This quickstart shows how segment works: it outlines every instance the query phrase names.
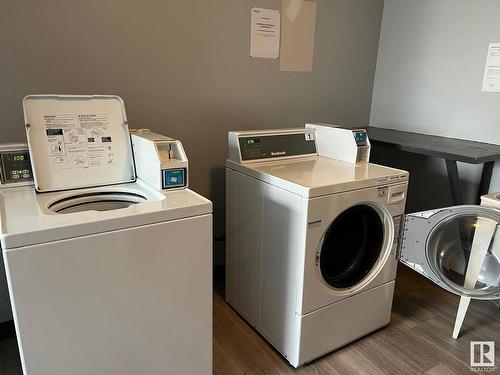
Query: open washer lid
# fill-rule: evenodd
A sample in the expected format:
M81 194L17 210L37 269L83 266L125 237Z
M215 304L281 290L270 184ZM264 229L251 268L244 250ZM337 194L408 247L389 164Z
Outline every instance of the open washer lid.
M23 104L27 137L31 157L36 190L43 192L109 185L135 181L135 171L124 103L119 96L30 95L23 99Z

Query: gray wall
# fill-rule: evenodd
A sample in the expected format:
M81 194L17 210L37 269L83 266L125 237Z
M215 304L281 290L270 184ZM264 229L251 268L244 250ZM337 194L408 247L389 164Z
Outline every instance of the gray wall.
M500 144L500 93L481 93L482 80L489 42L500 42L500 24L497 19L500 12L500 1L494 0L470 1L466 0L385 0L370 120L371 125L481 141ZM409 208L413 209L434 207L452 202L445 177L445 166L443 161L401 154L377 149L374 154L378 160L409 168L413 175L409 195ZM461 165L460 170L464 183L463 188L469 201L477 191L476 183L480 174L480 168ZM500 190L500 168L497 162L490 190Z
M280 9L280 0L150 0L144 1L102 0L71 1L3 0L0 4L0 101L1 125L0 142L23 141L24 137L21 100L25 95L38 93L81 94L118 94L124 98L131 127L149 128L182 140L190 159L191 184L194 189L214 200L216 213L216 234L223 235L224 191L224 164L226 155L228 129L263 128L303 126L305 121L321 121L349 125L368 124L383 0L318 0L318 6L314 68L312 73L280 73L277 61L250 61L249 54L250 6L257 6Z

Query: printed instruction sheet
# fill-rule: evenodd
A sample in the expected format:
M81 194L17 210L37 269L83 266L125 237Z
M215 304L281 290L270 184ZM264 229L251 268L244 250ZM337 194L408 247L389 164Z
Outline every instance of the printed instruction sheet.
M254 58L266 58L277 59L279 55L281 19L279 10L259 8L253 7L251 10L251 27L250 50L250 56Z
M44 116L44 120L46 129L46 134L49 145L50 158L53 169L83 168L107 166L112 165L114 161L112 138L109 129L110 125L106 114L62 114L60 115L50 115Z
M488 50L487 58L486 63L483 80L482 91L487 92L500 92L500 43L490 43Z

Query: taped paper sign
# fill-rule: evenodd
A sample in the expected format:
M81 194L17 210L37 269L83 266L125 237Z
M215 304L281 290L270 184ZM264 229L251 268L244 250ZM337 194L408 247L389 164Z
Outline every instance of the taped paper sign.
M483 80L482 91L487 92L500 92L500 43L492 43L489 45L487 59L485 68Z
M250 56L258 58L271 58L276 59L279 57L280 35L280 12L277 10L259 8L251 8L251 27L250 50Z

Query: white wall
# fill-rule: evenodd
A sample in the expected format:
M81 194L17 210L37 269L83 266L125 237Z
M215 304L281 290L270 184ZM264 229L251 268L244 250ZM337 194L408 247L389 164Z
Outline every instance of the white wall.
M489 42L500 42L500 1L496 0L385 0L373 94L370 125L500 144L500 93L481 93L482 80ZM432 191L425 181L426 172L437 188L432 192L441 195L432 202L436 205L449 200L449 192L444 178L446 171L442 160L430 160L402 154L392 157L396 159L405 158L401 163L417 176L417 185L426 184L427 190L421 190L414 183L413 194L408 195L414 206L429 206L428 199L423 199L424 193ZM464 182L465 196L471 199L474 195L481 168L460 165L460 172ZM496 163L490 191L500 190L500 163ZM385 150L378 150L380 157L386 160L391 159Z

